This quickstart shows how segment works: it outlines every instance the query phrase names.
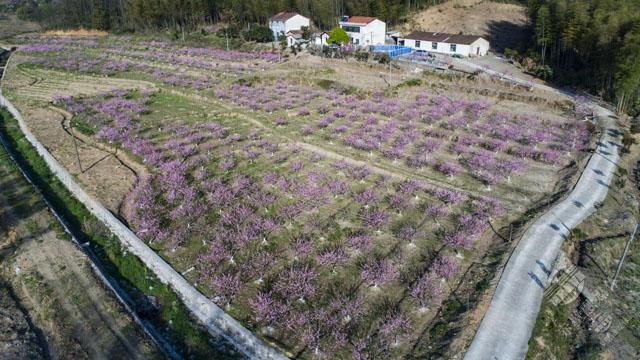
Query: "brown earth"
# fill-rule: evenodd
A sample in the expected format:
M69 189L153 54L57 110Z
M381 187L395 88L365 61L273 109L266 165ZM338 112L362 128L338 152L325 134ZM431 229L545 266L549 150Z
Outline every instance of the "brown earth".
M414 15L402 28L403 34L416 30L439 32L470 34L484 36L489 40L494 51L502 51L505 47L516 48L527 39L527 28L528 20L523 6L515 4L501 3L485 0L453 0L429 8Z
M47 72L36 75L17 70L7 73L7 80L2 89L13 96L14 105L21 109L22 114L30 129L38 139L52 154L81 184L93 196L99 199L110 211L119 214L123 200L131 189L136 179L137 172L144 167L130 167L131 163L122 158L124 154L116 154L115 150L96 145L94 141L87 141L86 136L74 142L64 113L47 105L56 94L89 95L118 88L154 87L149 83L120 79L104 79L96 77L81 77L60 79L60 72L49 78ZM80 161L79 165L75 149L76 144Z
M19 34L39 31L41 29L40 25L34 22L19 20L15 14L0 13L0 39L11 37Z
M0 245L0 346L0 359L10 358L97 359L130 359L157 358L162 357L108 291L104 289L91 270L87 257L75 247L39 198L11 163L7 155L2 151L0 155Z

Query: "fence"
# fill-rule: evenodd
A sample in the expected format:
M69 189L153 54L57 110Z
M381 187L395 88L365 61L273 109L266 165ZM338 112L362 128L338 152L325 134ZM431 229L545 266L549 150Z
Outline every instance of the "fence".
M384 53L388 54L390 58L394 59L401 55L411 53L412 49L409 47L397 45L376 45L371 47L371 51L374 52Z
M246 356L252 359L288 359L283 355L265 344L191 285L175 270L141 240L135 234L100 203L85 192L75 181L71 175L32 134L17 108L7 99L3 95L0 87L0 105L6 108L17 121L22 132L46 163L50 170L78 200L121 241L122 245L141 260L158 278L162 283L170 285L185 305L199 321L211 331L225 338ZM4 73L0 83L4 78Z

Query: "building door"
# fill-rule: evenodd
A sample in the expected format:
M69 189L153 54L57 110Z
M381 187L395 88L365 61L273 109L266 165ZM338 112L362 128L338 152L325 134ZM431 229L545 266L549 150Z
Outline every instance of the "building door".
M480 54L480 49L478 46L476 49L476 55L479 56Z

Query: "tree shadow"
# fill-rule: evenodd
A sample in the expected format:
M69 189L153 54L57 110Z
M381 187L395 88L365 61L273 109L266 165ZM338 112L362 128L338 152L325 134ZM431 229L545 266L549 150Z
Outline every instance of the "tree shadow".
M493 52L498 53L503 53L505 48L518 49L525 49L530 40L530 33L531 27L527 25L516 24L508 21L492 21L488 23L488 29L485 35L490 43L490 46Z
M531 279L542 289L544 289L545 288L543 283L539 278L537 275L530 271L529 270L528 274Z
M536 262L546 275L549 276L551 273L551 269L547 268L547 267L542 261L538 259Z

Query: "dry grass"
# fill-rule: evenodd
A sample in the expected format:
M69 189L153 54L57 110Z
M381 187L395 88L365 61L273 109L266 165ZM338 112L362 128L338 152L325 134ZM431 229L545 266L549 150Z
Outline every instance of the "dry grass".
M456 34L460 33L484 36L490 41L492 48L500 50L506 47L515 47L526 39L526 26L528 22L524 7L516 4L499 3L485 0L453 0L427 9L414 15L405 25L402 29L404 33L419 30L451 33Z
M9 38L19 34L39 31L41 29L40 25L34 22L28 21L24 21L19 19L13 14L0 13L0 39Z
M98 36L107 36L108 32L99 30L79 28L80 29L58 30L51 30L44 32L44 35L55 36L75 37Z

